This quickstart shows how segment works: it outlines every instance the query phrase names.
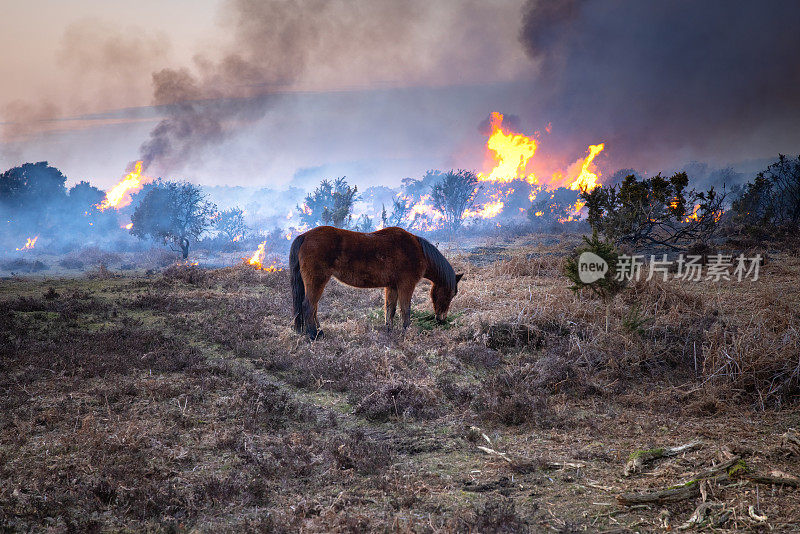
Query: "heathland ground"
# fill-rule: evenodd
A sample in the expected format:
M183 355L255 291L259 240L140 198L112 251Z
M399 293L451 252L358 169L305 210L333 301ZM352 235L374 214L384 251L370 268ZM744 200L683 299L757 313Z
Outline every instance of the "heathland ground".
M800 474L797 406L800 376L800 259L789 254L769 253L757 282L642 281L631 285L610 303L607 328L604 302L571 292L561 270L565 253L580 242L576 235L549 242L531 235L465 252L442 247L457 269L466 272L445 328L431 323L427 283L420 284L414 298L414 325L406 332L385 332L381 290L358 290L331 282L319 307L326 338L313 344L291 332L288 272L259 272L246 265L212 270L178 265L157 272L97 270L82 276L6 278L0 284L0 531L409 531L420 532L615 531L663 532L683 527L725 531L796 531L800 522L800 491L793 476ZM656 500L646 496L661 489L679 493ZM689 444L672 456L668 448Z

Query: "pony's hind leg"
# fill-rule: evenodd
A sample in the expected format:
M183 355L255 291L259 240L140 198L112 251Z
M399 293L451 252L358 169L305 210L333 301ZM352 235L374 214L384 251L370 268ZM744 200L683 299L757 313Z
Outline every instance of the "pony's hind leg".
M396 311L398 296L398 292L396 288L390 287L385 287L385 306L384 310L385 314L385 320L386 326L389 331L392 329L394 319Z
M305 323L304 322L304 308L303 304L305 303L305 298L302 305L301 303L301 308L294 316L294 329L298 334L302 334L304 330Z
M318 277L311 278L311 282L305 282L305 299L303 303L303 319L305 324L306 332L310 340L314 340L322 337L323 333L319 328L319 324L317 317L318 303L322 295L322 293L330 277Z

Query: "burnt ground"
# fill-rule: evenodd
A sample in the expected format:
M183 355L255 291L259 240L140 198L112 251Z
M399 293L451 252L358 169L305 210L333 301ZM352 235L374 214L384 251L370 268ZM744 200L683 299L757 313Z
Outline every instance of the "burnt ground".
M716 511L694 529L721 531L796 531L800 522L800 490L781 484L764 484L733 474L703 482L700 494L675 502L622 506L617 495L671 488L731 458L743 458L748 472L800 475L799 453L782 436L800 424L797 408L798 318L800 260L780 256L765 266L759 284L651 282L633 286L612 302L608 332L602 303L570 292L560 270L559 248L518 243L483 259L479 250L452 259L466 273L446 328L431 328L426 283L415 293L415 325L404 335L384 331L381 292L329 284L320 311L326 338L312 344L291 332L287 272L265 273L242 267L213 270L176 266L157 274L63 279L5 279L0 288L0 531L198 531L631 532L662 532L679 528L705 499ZM696 450L644 464L642 471L626 477L622 471L631 453L701 441Z

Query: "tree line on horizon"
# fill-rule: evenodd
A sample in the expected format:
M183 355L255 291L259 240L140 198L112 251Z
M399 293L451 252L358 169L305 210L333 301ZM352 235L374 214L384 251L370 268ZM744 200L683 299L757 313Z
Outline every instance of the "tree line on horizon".
M616 183L585 192L554 192L548 197L533 203L528 199L509 199L526 207L529 218L546 206L551 217L557 217L579 197L587 205L589 226L608 238L620 242L671 245L681 240L702 238L713 233L724 210L729 223L748 235L762 235L779 230L789 234L800 227L800 158L779 157L750 182L727 193L732 202L726 203L726 193L714 189L699 191L689 187L690 179L685 172L666 177L659 175L642 179L632 172ZM84 180L67 189L64 173L44 162L23 164L0 173L0 237L7 242L35 234L67 235L75 241L88 240L100 235L123 235L119 224L120 212L113 210L100 211L96 208L106 193ZM420 215L411 211L414 203L424 197L441 216L443 229L452 235L462 229L467 211L474 208L481 186L474 172L462 169L430 170L419 179L405 178L390 207L384 204L379 221L365 214L355 217L354 208L360 197L357 186L348 184L346 177L324 180L295 207L299 220L308 228L324 224L366 232L388 226L414 227ZM191 244L212 233L229 242L240 240L248 234L244 211L238 207L221 210L209 199L202 187L185 181L167 181L159 179L145 185L122 212L129 215L132 224L129 233L139 239L155 241L179 250L183 258L187 258Z

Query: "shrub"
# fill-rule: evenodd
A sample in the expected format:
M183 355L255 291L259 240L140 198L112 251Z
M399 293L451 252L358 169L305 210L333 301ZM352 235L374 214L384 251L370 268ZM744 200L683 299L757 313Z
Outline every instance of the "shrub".
M76 258L72 257L67 257L59 261L59 266L66 269L81 270L84 268L84 263Z
M500 497L500 499L494 498L488 499L484 504L483 508L476 511L474 517L470 518L467 530L473 532L512 533L523 533L530 532L530 528L523 518L518 515L513 499Z
M751 232L771 228L776 228L790 230L797 229L800 224L800 156L794 159L790 159L781 154L777 160L757 175L753 181L747 184L737 199L732 203L733 221Z
M725 195L717 193L713 187L704 193L686 189L689 181L685 171L666 178L659 175L639 181L635 175L628 175L621 184L608 187L598 187L591 191L584 191L581 195L588 209L588 221L594 230L617 244L626 244L636 249L646 245L658 245L676 248L693 241L707 241L712 238L718 227Z
M619 253L615 246L611 243L600 240L596 231L594 231L591 238L584 237L585 244L575 250L571 256L567 258L564 268L564 273L573 284L570 289L577 292L584 288L590 289L592 293L607 301L611 299L625 287L624 279L617 279L617 268L619 260ZM601 278L591 282L584 282L581 278L581 256L585 253L590 253L602 259L607 264L607 270Z
M474 206L476 195L478 191L478 180L475 173L467 170L451 170L443 175L438 183L431 188L431 200L434 208L443 215L447 228L452 232L457 231L462 225L464 214L467 210Z
M8 261L0 264L0 268L4 270L13 272L30 273L36 272L48 269L48 266L42 262L38 260L31 261L20 258L15 260Z
M297 207L301 221L311 227L322 225L330 225L341 228L345 228L351 225L353 205L359 199L357 186L350 187L345 177L339 177L332 181L326 179L321 181L319 186L305 197L303 206Z

